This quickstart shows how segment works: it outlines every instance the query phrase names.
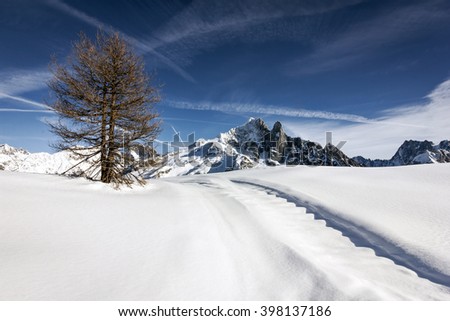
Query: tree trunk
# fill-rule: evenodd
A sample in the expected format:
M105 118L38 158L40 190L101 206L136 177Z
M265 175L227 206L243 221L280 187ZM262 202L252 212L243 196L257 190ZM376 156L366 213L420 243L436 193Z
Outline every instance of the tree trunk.
M116 119L115 106L116 98L115 100L115 95L113 92L111 99L111 104L109 108L110 114L108 125L109 125L108 142L108 152L106 160L106 174L105 183L111 183L113 176L113 167L115 162L114 158L116 153L117 147L115 143L115 123Z
M102 105L102 109L101 130L101 149L100 156L101 176L101 180L102 182L106 182L107 173L106 166L106 159L107 147L106 149L107 141L106 135L107 115L107 105L105 100L106 96L106 90L105 85L103 89Z

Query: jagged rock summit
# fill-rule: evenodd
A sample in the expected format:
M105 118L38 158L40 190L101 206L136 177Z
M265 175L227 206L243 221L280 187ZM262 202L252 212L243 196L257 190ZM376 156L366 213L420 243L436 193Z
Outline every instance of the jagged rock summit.
M423 141L408 140L403 143L395 154L390 161L393 166L402 165L422 164L429 163L439 163L450 162L450 154L449 141L447 140L442 141L437 145L433 145L433 142L427 140Z
M426 141L406 140L399 148L392 158L388 160L383 160L377 159L375 160L367 159L361 156L358 156L353 159L364 166L369 167L401 166L418 164L441 163L445 163L450 162L450 145L448 140L444 140L435 146L432 141L424 140Z

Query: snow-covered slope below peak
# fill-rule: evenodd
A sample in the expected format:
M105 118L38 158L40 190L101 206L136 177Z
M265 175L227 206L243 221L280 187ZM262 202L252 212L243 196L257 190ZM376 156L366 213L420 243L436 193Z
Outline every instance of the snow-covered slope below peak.
M220 143L228 144L237 147L241 145L246 142L257 142L259 143L264 142L266 135L270 133L269 129L262 119L258 118L250 118L246 123L240 126L230 129L228 132L219 134L218 138Z
M413 158L412 163L415 164L423 164L434 163L438 163L438 155L434 152L428 151L428 150L423 153L419 154Z
M229 145L215 139L211 140L205 140L197 141L196 144L188 148L182 148L177 152L173 152L160 159L162 165L156 166L146 171L144 178L151 178L168 177L190 175L214 173L257 167L258 164L245 155L241 154L234 148Z

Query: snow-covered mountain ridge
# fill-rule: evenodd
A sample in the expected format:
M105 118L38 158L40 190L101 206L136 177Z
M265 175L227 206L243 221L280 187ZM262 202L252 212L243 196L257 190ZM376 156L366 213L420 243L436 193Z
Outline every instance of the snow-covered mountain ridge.
M435 146L432 141L426 141L406 140L399 148L392 158L387 160L374 159L376 160L367 159L361 156L354 157L353 159L364 166L369 167L398 166L419 164L438 163L446 163L450 162L450 144L448 140L444 140Z
M0 144L0 170L35 173L54 174L60 174L71 168L72 166L76 165L79 160L68 152L64 151L52 154L43 152L39 153L31 153L21 148L17 148L4 144Z
M202 139L177 145L175 141L170 144L175 150L162 156L157 156L157 166L143 168L144 162L139 158L138 153L131 152L136 164L135 168L144 169L144 176L148 178L213 173L244 169L282 165L293 166L298 165L329 166L377 167L432 163L443 163L450 162L450 145L448 140L444 140L437 145L427 141L405 141L390 160L375 160L367 159L361 156L350 158L334 145L328 143L323 147L318 143L303 139L299 137L291 137L286 134L280 122L275 122L271 130L261 118L250 118L245 124L231 129L225 133L221 133L214 139ZM56 174L61 174L73 166L79 161L67 152L50 153L30 153L23 149L15 148L5 144L0 146L0 170Z
M285 165L292 166L299 165L324 166L360 166L360 164L350 158L332 144L327 144L324 148L318 143L306 140L299 137L291 137L286 134L280 122L276 122L271 130L261 118L251 118L245 124L231 129L227 132L219 134L215 139L206 140L202 139L198 140L187 148L181 149L173 153L167 154L161 166L153 168L146 173L147 177L175 176L221 172L235 170L269 166Z

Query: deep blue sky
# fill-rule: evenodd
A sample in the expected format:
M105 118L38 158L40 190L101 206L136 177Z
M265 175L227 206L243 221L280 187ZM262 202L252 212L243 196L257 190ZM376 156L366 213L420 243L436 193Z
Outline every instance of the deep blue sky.
M0 0L0 142L37 151L51 151L47 144L54 140L44 122L55 114L42 112L49 95L45 82L50 78L48 64L53 54L61 63L70 52L71 43L77 40L80 30L92 37L98 28L121 33L144 59L149 72L156 71L158 84L163 84L162 102L156 106L164 122L164 130L159 139L169 141L175 129L184 137L193 131L197 137L211 138L231 127L244 123L249 117L261 117L270 124L281 119L288 133L324 143L326 131L333 131L335 140L347 140L343 150L353 156L357 154L373 157L390 157L405 139L430 139L436 141L450 138L447 122L450 112L450 85L447 81L450 75L450 1L317 0L289 1L183 1L107 0L98 1L70 0Z

